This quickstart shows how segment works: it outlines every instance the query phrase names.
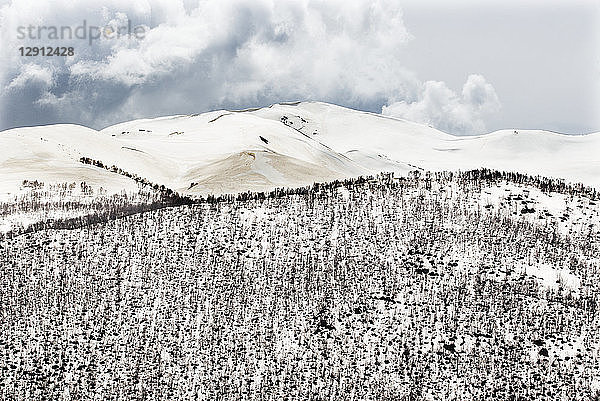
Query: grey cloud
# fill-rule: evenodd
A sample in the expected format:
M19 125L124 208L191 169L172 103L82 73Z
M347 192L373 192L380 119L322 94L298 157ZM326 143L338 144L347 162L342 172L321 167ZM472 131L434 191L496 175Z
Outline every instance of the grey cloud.
M395 1L324 1L226 0L218 2L164 1L134 2L124 7L117 1L106 0L101 8L93 2L56 1L53 8L44 4L34 9L27 1L18 0L0 9L0 18L4 21L3 36L9 39L0 45L0 51L10 62L2 65L0 79L2 112L0 128L15 126L69 121L97 128L123 120L169 114L197 112L224 107L260 106L284 100L320 100L379 112L383 104L385 112L427 121L443 129L460 128L461 133L482 128L484 114L494 112L493 86L470 77L459 100L444 84L421 83L402 63L403 50L412 37L404 25L402 10ZM86 40L56 41L50 45L75 46L76 57L66 60L60 57L28 58L18 56L14 50L20 46L49 44L16 40L16 26L35 24L73 25L85 20L91 25L125 24L129 21L146 29L145 38L101 39L88 46ZM450 109L437 103L449 100ZM475 116L475 122L470 125L467 120Z

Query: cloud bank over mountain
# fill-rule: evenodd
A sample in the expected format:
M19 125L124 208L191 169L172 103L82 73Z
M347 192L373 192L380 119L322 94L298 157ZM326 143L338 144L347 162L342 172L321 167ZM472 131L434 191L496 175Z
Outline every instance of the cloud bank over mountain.
M434 81L428 81L423 84L421 93L416 101L410 102L403 100L383 106L382 113L389 116L400 117L410 120L428 124L446 132L460 134L466 134L474 132L483 132L485 128L485 117L498 111L501 106L494 87L480 75L470 75L462 89L462 93L458 94L451 90L444 82Z
M44 3L15 0L0 7L2 38L0 54L7 62L0 65L0 129L17 126L66 122L78 123L98 128L129 119L181 113L195 113L220 108L240 108L266 105L285 100L320 100L422 122L455 134L485 133L487 119L500 111L500 99L492 83L476 71L465 75L466 82L461 90L441 81L423 81L416 72L405 67L405 48L414 39L405 22L402 8L394 1L280 1L270 0L180 1L153 0L124 3L114 0L106 0L101 7L97 2L60 0ZM79 27L84 23L89 33L85 39L50 39L46 29L36 39L19 38L19 28L57 26ZM22 46L73 46L74 57L22 57L17 50ZM128 26L141 28L144 35L105 36L106 31ZM89 30L91 26L99 27L102 33Z

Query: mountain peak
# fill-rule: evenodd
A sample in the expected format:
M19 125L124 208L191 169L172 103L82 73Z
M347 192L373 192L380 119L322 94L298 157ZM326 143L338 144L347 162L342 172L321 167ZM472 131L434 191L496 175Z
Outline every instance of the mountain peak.
M180 192L198 194L270 190L274 188L309 185L316 182L374 174L385 171L403 175L416 168L432 171L487 168L561 178L600 187L600 164L597 157L600 152L600 136L596 134L573 136L538 130L501 130L485 135L461 137L447 134L425 125L321 102L282 102L266 107L241 110L219 110L201 114L179 115L129 121L113 125L98 131L82 126L67 124L10 129L0 134L0 146L6 150L0 157L2 193L14 193L16 185L24 180L59 181L88 180L117 191L123 186L123 177L92 166L83 166L79 160L84 157L102 162Z

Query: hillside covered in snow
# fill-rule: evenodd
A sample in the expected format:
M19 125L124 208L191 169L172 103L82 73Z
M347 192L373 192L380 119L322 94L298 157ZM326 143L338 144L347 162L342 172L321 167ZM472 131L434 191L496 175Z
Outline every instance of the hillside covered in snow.
M76 125L59 125L18 128L0 132L0 196L7 198L18 195L24 180L48 183L85 182L93 188L112 193L136 190L136 184L131 175L184 194L194 196L252 191L267 191L277 187L296 187L346 178L390 172L400 176L416 169L433 171L487 168L553 177L600 188L600 133L576 136L531 130L505 130L479 136L454 136L420 124L318 102L276 104L266 108L235 111L216 111L195 115L183 115L131 121L111 126L99 131Z
M99 131L72 125L21 128L0 132L0 369L0 399L191 399L270 400L292 399L521 400L588 400L600 397L600 304L600 133L576 137L541 131L506 130L473 137L456 137L423 125L321 103L297 103L243 111L225 111L125 122Z
M225 200L162 209L71 230L43 230L0 241L0 381L0 399L192 400L282 400L286 399L383 400L594 400L600 395L600 252L600 217L597 195L512 173L477 171L468 173L411 174L411 178L382 177L316 185L303 191Z

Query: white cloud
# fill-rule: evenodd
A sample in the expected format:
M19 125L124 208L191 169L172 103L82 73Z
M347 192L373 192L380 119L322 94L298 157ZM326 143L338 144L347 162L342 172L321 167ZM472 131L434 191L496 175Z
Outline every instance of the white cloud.
M53 82L53 73L49 68L35 64L23 64L20 69L19 74L10 81L6 88L8 90L17 90L28 85L38 85L47 88L51 86Z
M395 0L366 1L316 0L281 1L274 0L170 1L165 0L133 1L124 5L118 0L104 0L102 7L93 1L58 0L33 7L28 0L16 0L0 9L4 41L0 45L0 55L10 62L0 65L0 87L25 85L21 92L3 90L0 97L5 125L15 125L69 121L100 127L120 120L157 115L206 111L214 108L264 105L285 100L324 100L352 107L374 109L390 103L386 110L402 110L402 105L391 102L416 98L422 85L403 65L401 54L411 36L404 25L402 11ZM38 41L17 40L17 27L31 25L79 25L85 20L88 26L123 26L129 23L146 27L144 39L125 37L95 40L90 46L87 40L74 39ZM28 45L74 46L76 55L71 58L56 57L36 58L20 57L14 49ZM479 111L466 110L461 113L485 113L489 108L487 85L471 78L464 89L463 100ZM20 121L24 114L11 112L11 108L36 108L37 121ZM424 89L434 92L428 95L444 102L444 94L428 81ZM25 87L35 79L47 83L33 91ZM446 95L446 100L455 101L452 95ZM51 71L51 76L43 75L41 71Z
M470 75L463 87L461 96L451 90L444 82L434 81L428 81L423 84L417 99L413 101L397 101L383 106L382 113L390 116L399 117L433 126L446 132L458 134L480 134L485 132L485 117L499 111L500 103L494 87L486 81L482 75Z

